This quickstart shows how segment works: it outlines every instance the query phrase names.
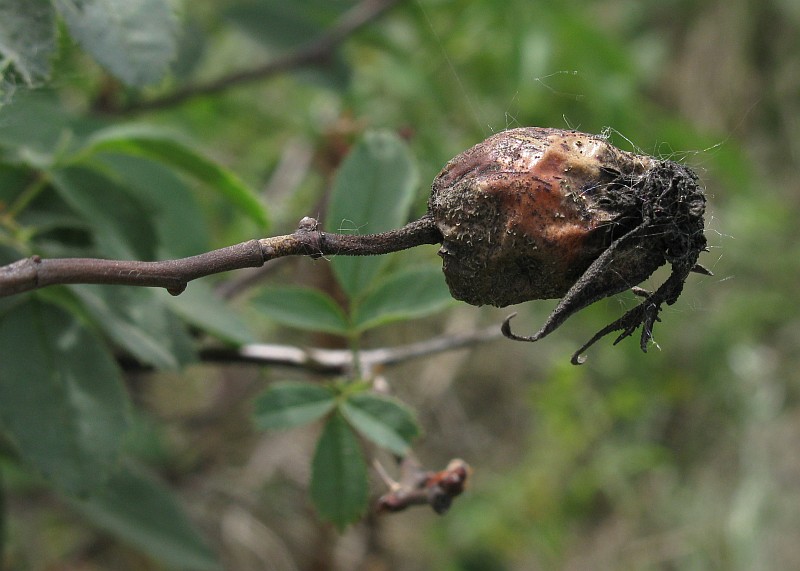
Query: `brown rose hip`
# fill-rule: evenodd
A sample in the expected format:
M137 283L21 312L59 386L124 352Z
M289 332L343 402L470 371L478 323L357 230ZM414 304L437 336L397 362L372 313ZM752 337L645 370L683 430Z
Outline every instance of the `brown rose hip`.
M645 351L662 303L674 304L690 271L709 273L696 263L701 251L705 250L704 223L705 197L694 173L682 164L618 150L603 137L571 131L540 128L520 128L497 133L451 160L434 180L428 210L442 235L440 254L447 283L453 296L470 304L502 307L535 299L563 298L541 329L529 338L511 333L508 317L503 326L504 335L517 340L536 341L554 330L573 313L602 298L633 288L666 262L672 265L672 275L653 293L644 293L644 302L599 332L573 356L573 362L581 362L580 354L603 335L622 330L617 342L642 326L641 347Z

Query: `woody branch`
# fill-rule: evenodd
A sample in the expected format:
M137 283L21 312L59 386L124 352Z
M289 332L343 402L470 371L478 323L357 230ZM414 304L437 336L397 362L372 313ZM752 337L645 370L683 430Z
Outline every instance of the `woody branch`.
M268 261L286 256L301 255L314 258L330 255L380 255L427 244L441 243L441 235L430 216L425 216L399 229L382 233L366 235L348 235L322 232L315 219L307 217L301 220L296 231L292 234L249 241L182 259L159 261L129 261L88 258L71 258L49 259L34 256L0 267L0 297L10 296L51 285L66 284L93 284L164 287L173 295L178 295L185 289L188 282L204 276L247 267L259 267Z

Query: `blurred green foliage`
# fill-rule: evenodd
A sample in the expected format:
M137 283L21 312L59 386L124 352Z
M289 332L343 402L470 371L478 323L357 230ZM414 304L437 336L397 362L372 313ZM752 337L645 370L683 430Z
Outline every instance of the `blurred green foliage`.
M508 313L447 302L433 247L371 260L295 261L278 266L253 283L234 273L194 283L178 298L148 290L71 286L0 301L0 400L8 569L42 569L64 564L90 569L225 568L328 569L786 569L800 567L800 500L798 317L798 183L800 11L788 0L498 2L421 0L404 1L335 48L326 61L150 111L141 104L280 57L326 32L356 2L195 1L174 13L166 1L0 2L0 263L35 253L158 259L185 256L263 235L290 232L302 216L320 217L328 230L374 231L400 225L424 212L428 181L457 153L506 126L534 125L606 132L619 147L679 159L696 169L707 187L709 252L701 260L716 276L691 278L680 301L663 312L654 347L644 356L633 343L598 344L582 368L567 364L574 347L636 302L631 295L598 302L539 344L497 342L380 372L399 398L412 407L426 436L413 442L415 453L433 467L459 455L476 468L471 487L442 520L422 509L379 519L369 516L339 539L307 508L309 487L319 512L341 525L364 508L371 441L356 438L358 430L379 435L377 445L396 451L415 436L406 407L359 402L358 391L328 407L327 396L292 421L264 420L264 411L286 413L265 388L324 386L314 373L197 363L204 347L255 341L353 348L390 346L499 322ZM520 307L519 326L535 330L552 305L540 301ZM254 407L263 428L294 427L290 432L256 432L250 422ZM75 6L94 11L92 19L75 17ZM397 414L366 414L376 405ZM102 9L127 16L103 20ZM373 477L370 496L385 490Z

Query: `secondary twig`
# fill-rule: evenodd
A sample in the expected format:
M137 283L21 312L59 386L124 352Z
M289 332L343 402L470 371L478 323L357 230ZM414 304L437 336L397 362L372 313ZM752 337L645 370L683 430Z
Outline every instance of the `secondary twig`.
M300 348L295 346L274 344L248 344L237 348L208 348L200 352L200 360L213 362L232 363L250 362L265 365L295 367L322 373L335 374L345 374L353 369L353 352L345 349ZM501 338L501 332L495 327L475 332L444 335L402 346L359 350L360 365L366 377L376 367L393 365L443 352L460 349Z
M179 295L191 280L213 274L248 267L259 267L269 260L292 255L305 255L315 258L327 255L379 255L406 249L425 244L433 244L441 242L441 235L431 217L426 215L400 229L372 235L350 235L326 233L319 230L317 221L312 218L303 218L294 234L254 240L182 259L150 262L78 258L46 259L34 256L0 267L0 298L56 284L95 284L164 287L173 295Z
M402 0L364 0L341 16L337 22L321 36L296 50L253 68L232 73L206 83L190 85L166 95L149 100L136 102L114 111L118 113L130 113L171 107L193 98L217 93L241 85L265 79L279 73L306 66L320 65L330 60L335 49L354 32L371 22Z

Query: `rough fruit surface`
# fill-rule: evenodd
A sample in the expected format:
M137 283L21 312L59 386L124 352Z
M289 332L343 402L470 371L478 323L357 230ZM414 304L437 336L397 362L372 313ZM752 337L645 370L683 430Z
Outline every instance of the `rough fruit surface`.
M707 243L703 234L705 197L694 173L681 164L618 150L603 137L574 131L529 127L499 132L451 160L434 180L428 209L442 235L443 271L453 296L470 304L504 306L535 299L563 298L541 331L530 337L511 335L507 321L503 330L512 338L533 341L549 333L575 311L599 299L634 287L667 262L673 265L673 276L647 300L651 308L612 323L626 335L643 323L643 349L662 302L674 303L689 272L696 269L697 258Z
M613 233L610 223L619 216L607 194L616 191L613 182L622 173L628 176L639 176L652 166L652 160L618 150L600 137L574 132L537 128L522 128L498 133L451 160L434 181L429 208L443 236L441 255L448 284L454 297L475 305L491 304L500 307L529 300L562 297L588 267L612 241Z

